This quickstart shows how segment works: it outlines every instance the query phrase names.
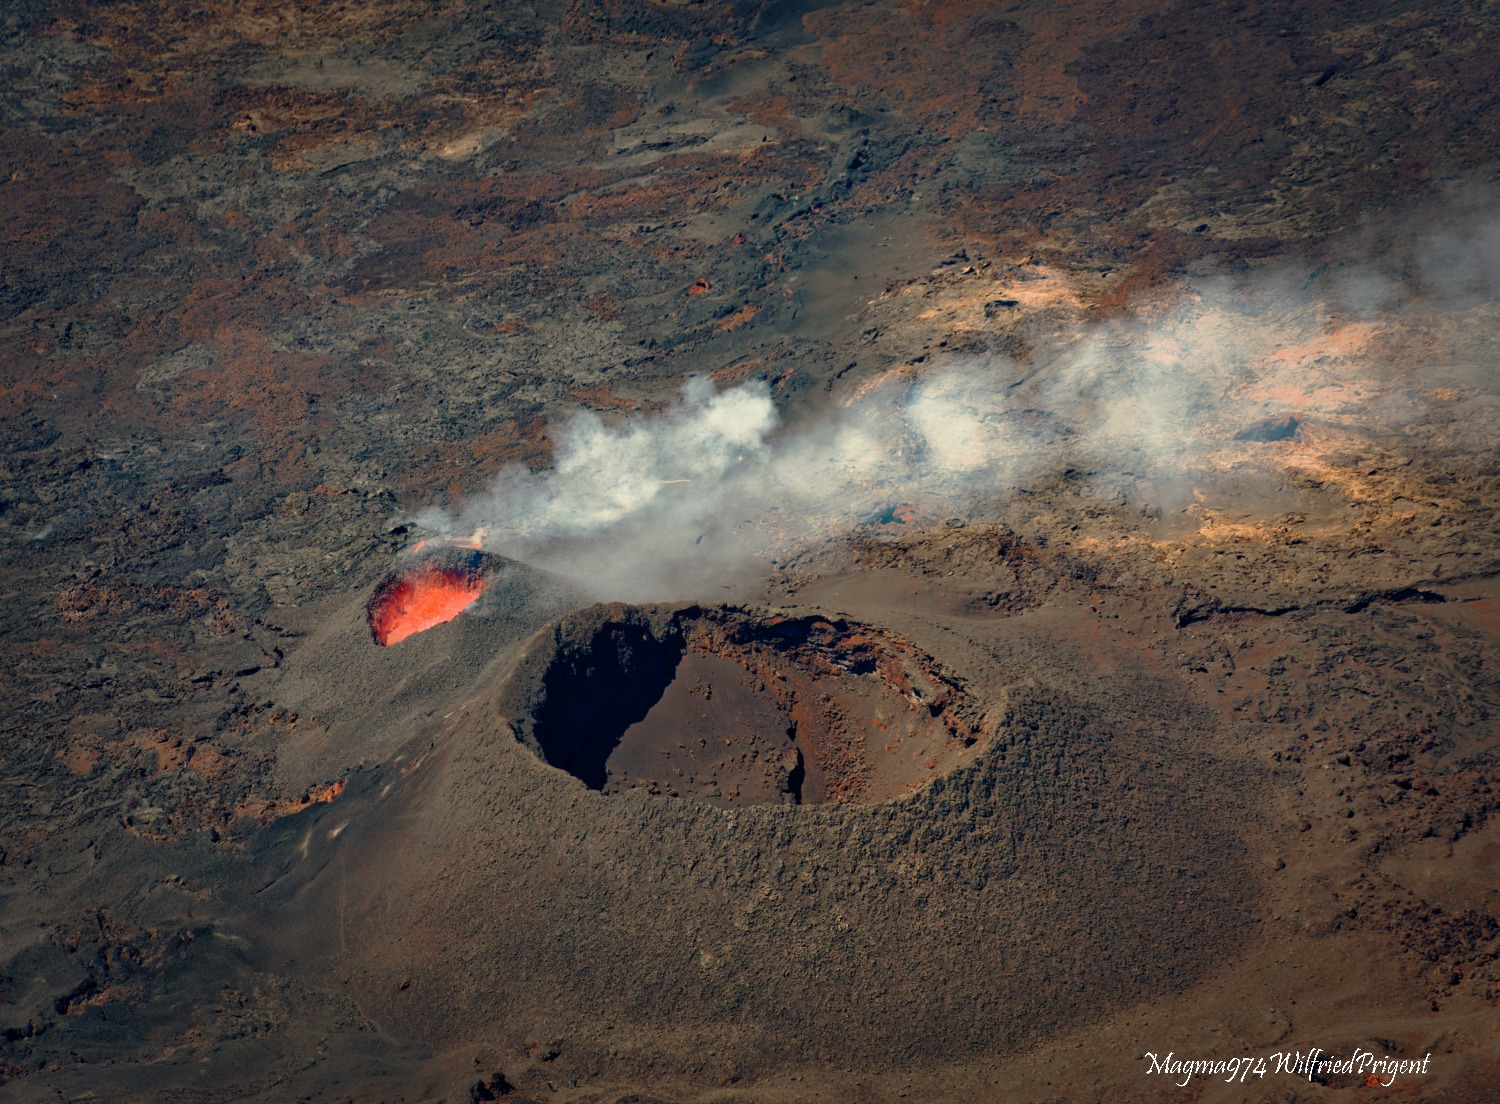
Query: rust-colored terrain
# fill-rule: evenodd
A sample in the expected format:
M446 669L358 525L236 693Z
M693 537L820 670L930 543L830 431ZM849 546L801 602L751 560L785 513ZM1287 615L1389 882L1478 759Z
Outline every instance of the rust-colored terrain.
M0 1036L0 1101L341 1102L1452 1101L1500 1100L1500 214L1500 15L1483 3L601 0L516 4L458 0L11 0L0 12ZM690 375L775 417L711 466L637 450L657 467L593 462L579 441L686 440L708 407L683 395ZM1143 1054L1218 1060L1314 1049L1431 1061L1388 1085L1338 1070L1245 1079L1152 1075Z

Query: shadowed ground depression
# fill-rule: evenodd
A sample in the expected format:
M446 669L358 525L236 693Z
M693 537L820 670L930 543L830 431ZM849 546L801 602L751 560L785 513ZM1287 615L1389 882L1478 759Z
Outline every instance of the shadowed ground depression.
M519 739L543 759L575 776L591 789L618 794L641 787L653 794L695 797L715 805L871 803L909 793L956 762L978 742L984 727L976 704L911 646L875 630L814 617L758 619L732 609L641 610L616 606L590 608L546 632L527 649L501 697Z
M230 2L11 0L0 14L0 1101L281 1104L747 1104L1078 1101L1489 1102L1500 1098L1499 476L1500 16L1485 4L668 0ZM1153 1074L1144 1054L1208 1061L1312 1052L1430 1061L1389 1085L1354 1067L1220 1079Z

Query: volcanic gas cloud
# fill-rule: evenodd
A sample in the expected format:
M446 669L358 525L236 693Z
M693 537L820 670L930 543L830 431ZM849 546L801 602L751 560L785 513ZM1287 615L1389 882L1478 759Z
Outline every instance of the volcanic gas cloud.
M488 558L479 552L460 556L440 556L432 557L388 578L378 587L366 609L373 640L381 646L393 645L413 635L453 619L476 601L484 591L486 583L483 569Z

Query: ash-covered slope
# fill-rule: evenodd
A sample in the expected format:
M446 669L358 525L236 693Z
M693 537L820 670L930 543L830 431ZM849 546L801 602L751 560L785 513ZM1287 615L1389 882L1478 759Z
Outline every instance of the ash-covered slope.
M1244 804L1248 785L1225 778L1208 756L1179 757L1186 734L1152 731L1179 708L1143 689L1118 721L1089 714L1090 690L1081 699L970 654L960 655L973 693L992 704L995 726L975 755L909 796L862 805L755 804L726 808L664 793L602 793L540 759L517 738L514 692L485 697L454 714L390 788L346 805L350 823L324 848L338 857L314 886L324 899L338 893L349 948L339 968L360 970L361 1005L440 1047L566 1039L557 1077L603 1063L607 1084L657 1065L663 1076L684 1077L717 1065L753 1078L810 1059L870 1070L1013 1051L1062 1026L1186 986L1208 965L1235 953L1255 912L1256 882L1221 814ZM334 870L359 870L357 889Z

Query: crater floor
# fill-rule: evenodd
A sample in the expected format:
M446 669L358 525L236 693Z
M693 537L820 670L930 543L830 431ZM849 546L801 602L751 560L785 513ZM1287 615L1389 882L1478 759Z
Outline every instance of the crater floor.
M932 661L905 642L873 628L813 617L763 617L735 609L640 610L617 606L582 611L539 635L502 692L498 708L543 760L570 773L592 789L618 794L640 789L652 795L695 798L714 805L868 803L906 795L965 759L984 733L981 707Z

